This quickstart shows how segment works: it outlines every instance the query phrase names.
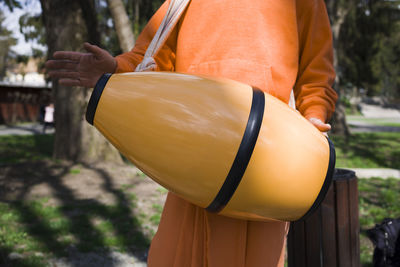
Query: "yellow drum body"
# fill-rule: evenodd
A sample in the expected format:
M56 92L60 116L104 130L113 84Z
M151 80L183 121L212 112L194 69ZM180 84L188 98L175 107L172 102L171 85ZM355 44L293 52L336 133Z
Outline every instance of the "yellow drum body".
M335 159L334 148L330 141L298 113L279 100L248 85L225 79L212 79L207 77L161 72L106 74L97 83L89 103L87 113L87 120L97 128L117 149L153 180L185 199L212 212L232 217L254 220L277 220L292 221L297 220L311 213L321 202L331 182Z

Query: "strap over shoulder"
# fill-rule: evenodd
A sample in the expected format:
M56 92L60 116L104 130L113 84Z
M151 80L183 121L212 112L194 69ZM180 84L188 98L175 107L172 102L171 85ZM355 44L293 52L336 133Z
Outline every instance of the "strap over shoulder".
M165 43L173 29L176 25L180 18L190 1L191 0L171 0L167 11L156 33L148 47L145 54L142 62L136 67L135 71L150 71L155 70L157 66L154 57Z

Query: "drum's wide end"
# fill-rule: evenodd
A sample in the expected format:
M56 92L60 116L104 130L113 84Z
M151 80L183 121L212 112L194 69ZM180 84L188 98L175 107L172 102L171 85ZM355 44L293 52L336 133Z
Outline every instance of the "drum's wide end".
M318 209L320 205L323 201L324 200L330 186L332 184L334 171L335 169L336 155L334 146L331 140L327 137L327 138L329 145L329 162L327 171L325 179L319 194L318 195L315 201L309 210L299 219L296 221L301 221L305 220L309 217Z
M104 73L97 82L95 86L89 101L87 108L86 114L86 118L87 122L93 125L94 121L94 117L96 112L97 106L105 86L112 75L112 74L108 73Z

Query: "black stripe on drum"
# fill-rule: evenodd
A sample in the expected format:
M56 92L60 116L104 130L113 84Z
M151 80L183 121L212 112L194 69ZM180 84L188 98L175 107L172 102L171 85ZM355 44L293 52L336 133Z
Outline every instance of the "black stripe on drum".
M296 221L303 221L310 217L319 207L323 201L324 200L329 188L332 183L336 160L336 155L334 146L331 140L327 137L327 139L329 146L329 161L326 176L324 182L320 191L316 199L313 204L307 212L299 219Z
M87 122L93 125L94 121L94 119L97 107L103 91L108 81L112 75L112 74L108 73L104 73L97 82L94 88L88 104L86 114L86 118Z
M265 105L265 96L263 92L257 88L253 88L253 93L252 104L248 120L244 134L236 156L229 172L223 184L215 198L206 209L207 211L216 213L222 210L227 204L232 197L238 186L244 174L249 162L257 140L262 123Z

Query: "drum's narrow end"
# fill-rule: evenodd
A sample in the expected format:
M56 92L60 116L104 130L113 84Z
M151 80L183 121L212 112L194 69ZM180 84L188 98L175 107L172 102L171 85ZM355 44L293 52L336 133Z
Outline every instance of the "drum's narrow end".
M104 73L97 82L95 86L89 101L87 108L86 114L86 118L87 122L93 125L94 121L94 118L97 107L99 101L105 86L107 83L112 74L108 73Z
M329 144L329 162L327 171L325 179L322 187L315 201L309 210L299 219L296 221L301 221L305 220L313 214L319 207L325 198L330 186L332 183L335 166L336 159L336 155L334 146L331 140L327 137L327 140Z

